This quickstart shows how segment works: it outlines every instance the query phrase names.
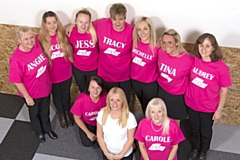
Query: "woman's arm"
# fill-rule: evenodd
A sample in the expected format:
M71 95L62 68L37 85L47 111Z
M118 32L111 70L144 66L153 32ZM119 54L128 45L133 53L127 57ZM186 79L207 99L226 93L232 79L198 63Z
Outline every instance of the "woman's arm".
M109 153L106 146L103 135L102 126L101 124L97 123L97 137L98 143L102 151L107 158L109 160L113 160L114 158L113 159L113 154Z
M79 116L74 115L74 119L77 124L85 133L91 141L97 140L95 139L97 138L95 134L88 130L88 129L84 123L81 119L81 117Z
M117 160L119 160L123 158L126 153L130 148L133 144L134 140L134 135L136 128L131 128L133 129L128 129L127 133L128 135L127 134L128 139L124 146L122 151L118 155L114 155L114 159Z
M66 26L66 34L69 38L73 29L76 25L77 24L68 24L70 25Z
M21 93L24 97L28 106L33 106L35 104L33 99L29 94L23 83L15 83L15 84L17 88Z
M145 143L138 141L140 151L142 156L144 160L150 160L145 146Z
M222 110L226 101L228 92L228 88L221 88L220 91L220 99L218 105L218 107L214 114L212 119L215 120L217 120L221 118L222 114Z
M173 160L177 153L178 148L178 144L174 145L173 146L168 157L168 160Z

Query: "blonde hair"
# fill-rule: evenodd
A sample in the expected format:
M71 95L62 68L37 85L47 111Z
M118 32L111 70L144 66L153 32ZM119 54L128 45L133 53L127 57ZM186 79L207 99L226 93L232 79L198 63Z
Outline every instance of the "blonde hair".
M117 94L122 102L122 105L121 112L120 116L118 120L118 124L123 128L127 125L127 123L129 116L129 109L126 97L124 92L121 88L115 87L113 87L109 92L107 96L107 105L104 109L103 107L103 111L102 124L105 125L108 117L111 111L110 100L112 96L112 95Z
M84 9L80 10L76 13L75 20L76 21L79 14L84 14L89 16L89 22L90 20L89 24L90 23L88 31L90 34L92 38L92 41L94 45L97 43L97 37L96 32L93 26L91 19L91 14L87 8L82 8Z
M150 31L150 35L149 40L150 38L149 44L150 48L154 55L154 51L156 46L156 34L155 29L153 23L151 19L147 17L142 17L138 19L134 28L133 33L133 47L136 48L138 47L138 42L140 39L139 35L138 34L138 27L139 23L143 21L147 23L149 27Z
M127 11L126 7L121 3L116 3L111 6L109 12L111 20L112 19L116 17L116 15L121 15L125 18L123 19L126 19L126 15Z
M154 99L150 100L147 106L145 113L146 118L151 119L150 114L150 110L153 108L160 108L163 112L162 122L163 128L163 132L161 133L166 134L170 133L169 132L169 128L170 120L167 115L166 105L165 105L164 101L160 98L152 98Z
M51 58L50 54L51 46L51 41L49 33L46 27L46 19L49 17L53 17L56 19L57 25L56 36L57 34L57 41L61 47L64 54L64 57L68 59L69 61L73 62L72 51L72 47L68 41L66 34L64 30L63 26L58 17L54 12L50 11L46 12L45 12L42 17L41 29L40 30L39 38L38 38L41 45L45 54L48 57L50 65L51 63Z
M17 36L20 41L21 39L24 34L24 33L29 32L31 32L34 36L34 33L30 27L26 26L23 26L19 27L19 28L17 32Z
M168 35L173 37L175 42L178 44L177 47L177 53L186 52L186 51L182 45L181 38L178 32L173 29L169 29L169 30L164 31L162 35L159 40L160 46L161 44L161 43L163 36Z

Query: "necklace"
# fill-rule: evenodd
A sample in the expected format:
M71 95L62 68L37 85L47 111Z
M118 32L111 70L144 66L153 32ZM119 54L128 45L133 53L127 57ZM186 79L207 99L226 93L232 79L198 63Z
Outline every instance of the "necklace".
M152 120L151 121L151 126L154 131L157 132L161 131L163 127L163 125L160 127L161 128L157 130L154 128Z

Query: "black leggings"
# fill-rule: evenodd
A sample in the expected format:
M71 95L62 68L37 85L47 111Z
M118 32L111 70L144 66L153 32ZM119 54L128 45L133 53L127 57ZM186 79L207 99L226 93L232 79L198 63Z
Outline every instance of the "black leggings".
M83 146L88 147L90 147L94 145L96 141L95 139L95 141L91 141L86 134L81 128L79 128L79 132L80 138L82 142ZM85 125L88 129L90 131L95 134L96 134L96 126L93 126L86 123L84 123Z
M120 160L133 160L133 154L132 152L129 156L125 157L124 157ZM108 160L106 156L105 156L103 152L102 151L103 159L104 160Z

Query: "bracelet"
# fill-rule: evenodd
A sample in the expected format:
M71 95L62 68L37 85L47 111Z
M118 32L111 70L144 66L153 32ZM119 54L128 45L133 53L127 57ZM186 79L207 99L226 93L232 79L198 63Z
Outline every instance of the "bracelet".
M222 107L217 107L220 108L221 110L225 109Z

